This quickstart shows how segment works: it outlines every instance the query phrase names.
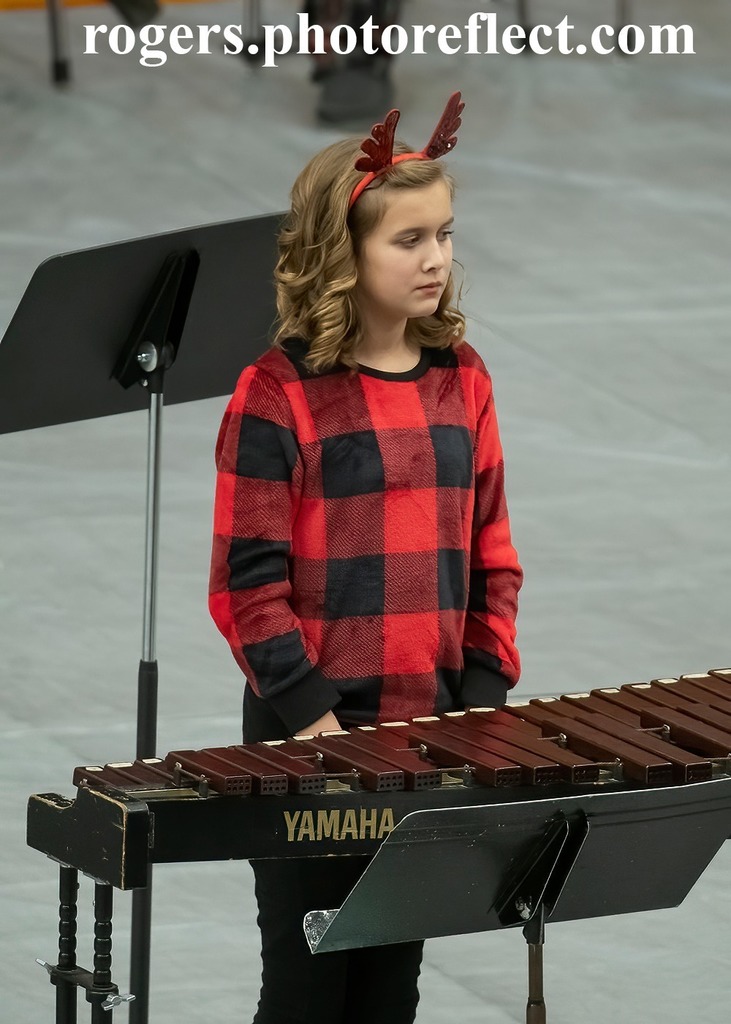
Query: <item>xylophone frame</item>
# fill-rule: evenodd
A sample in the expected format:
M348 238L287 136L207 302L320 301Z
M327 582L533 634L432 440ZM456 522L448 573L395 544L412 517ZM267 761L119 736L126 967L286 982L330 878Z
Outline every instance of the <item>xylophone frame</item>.
M215 796L194 789L172 798L158 783L145 792L114 789L124 764L109 765L111 790L87 785L96 768L77 769L79 790L74 802L52 793L31 796L28 808L28 843L61 864L58 965L44 964L57 991L56 1024L76 1024L76 989L85 989L94 1024L111 1019L112 1008L135 997L121 995L111 979L112 887L145 891L153 863L271 857L374 854L341 908L311 911L303 922L312 953L521 926L529 949L527 1024L545 1024L542 971L546 923L678 906L729 836L731 811L731 714L728 709L730 669L672 679L533 701L519 712L521 719L543 725L544 738L559 730L602 753L627 748L628 778L607 772L599 778L506 787L459 784L423 792L388 790L389 833L349 834L347 850L331 816L344 807L374 821L382 784L335 793L318 790L319 811L329 820L321 835L305 831L303 809L313 801L308 789L244 803L226 787ZM94 972L76 966L76 896L80 869L95 880ZM451 717L445 731L431 733L426 718L407 736L450 758L457 752ZM302 811L304 821L296 841L311 840L306 852L293 849L294 821ZM599 699L624 707L617 722ZM341 748L327 737L324 756ZM475 765L487 768L486 755L479 750ZM168 755L179 769L180 752ZM199 752L215 761L215 750ZM245 805L247 829L240 828Z
M585 819L573 828L565 818L559 817L549 825L541 839L518 866L494 901L502 923L507 926L525 920L523 931L528 947L528 1000L526 1008L526 1024L546 1024L546 1010L543 988L543 950L545 939L545 924L582 848L589 826ZM113 1007L135 1000L135 994L121 994L111 978L113 889L111 884L95 881L94 916L94 968L92 972L77 966L76 929L78 882L78 869L61 863L59 870L59 960L55 966L41 960L35 961L47 970L51 982L56 988L56 1009L55 1024L77 1024L77 989L84 989L91 1011L91 1024L111 1023ZM313 911L306 915L303 924L312 953L327 951L327 943L318 948L330 924L340 911ZM460 814L475 808L463 808L452 812L452 823L459 823ZM360 921L356 915L356 920L347 922L358 932ZM388 930L382 934L382 941L388 942Z
M529 970L526 1024L545 1024L542 970L546 922L677 906L682 901L730 834L731 776L701 783L648 790L636 789L418 810L406 814L384 841L340 909L312 911L304 919L305 933L313 953L425 938L522 926L528 949ZM135 997L122 995L111 980L111 946L112 885L95 879L94 972L83 971L76 964L76 897L78 869L61 864L58 965L45 965L57 990L56 1024L76 1024L76 988L83 988L91 1005L92 1024L110 1021L112 1008ZM620 875L601 867L615 863L627 847L633 854Z
M108 883L95 882L94 913L94 941L93 972L77 966L76 928L78 885L78 869L62 864L60 868L59 895L59 960L55 966L39 959L35 962L47 970L51 983L56 987L56 1024L77 1024L77 989L84 989L91 1008L91 1024L104 1024L112 1019L112 1009L120 1004L133 1001L135 996L121 994L111 978L113 889Z

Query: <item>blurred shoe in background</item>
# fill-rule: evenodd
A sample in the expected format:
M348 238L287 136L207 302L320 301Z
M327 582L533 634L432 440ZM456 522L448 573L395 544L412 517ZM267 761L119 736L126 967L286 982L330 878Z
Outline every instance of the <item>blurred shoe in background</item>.
M317 116L321 121L331 123L368 119L372 121L381 118L394 104L394 89L386 66L391 62L382 62L378 65L375 58L371 58L368 66L356 65L343 67L332 72L322 81L322 90L317 109Z

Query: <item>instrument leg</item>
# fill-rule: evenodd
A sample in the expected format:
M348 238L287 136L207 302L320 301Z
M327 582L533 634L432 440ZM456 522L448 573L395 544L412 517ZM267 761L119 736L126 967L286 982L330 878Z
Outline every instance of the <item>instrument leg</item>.
M261 34L261 5L260 0L245 0L244 5L244 12L245 22L247 27L246 34L247 41L257 40Z
M243 23L245 27L243 40L244 48L241 57L245 60L260 63L265 43L262 26L261 0L244 0L244 8ZM253 51L248 50L253 45Z
M516 21L524 30L526 39L525 48L522 55L530 57L534 52L528 42L528 38L532 32L533 26L530 19L531 13L531 5L529 0L516 0Z
M546 1010L543 987L543 951L545 939L545 909L542 903L535 915L522 930L528 944L528 966L529 970L528 985L528 1000L526 1010L526 1024L546 1024Z
M151 900L152 882L152 869L149 865L147 885L144 889L135 889L132 894L132 930L131 941L130 986L135 995L135 1002L131 1005L129 1018L130 1024L148 1024L149 1010L150 963L151 951L151 928L152 906Z
M624 27L631 24L631 0L616 0L616 24L615 29L617 33ZM636 28L633 26L627 30L627 45L629 53L618 48L618 52L620 56L630 56L634 54L637 38Z
M70 63L68 51L67 32L65 20L65 11L63 7L63 0L47 0L47 6L49 21L49 29L52 59L51 68L52 81L56 85L64 85L70 81Z
M117 993L117 988L111 982L112 944L112 924L113 890L111 885L96 882L95 887L94 912L94 929L93 982L92 987L87 993L87 999L91 1004L91 1024L111 1024L113 1011L103 1005L108 998Z
M74 975L77 967L76 954L78 874L77 869L62 865L60 869L59 888L59 957L54 979L56 990L56 1024L76 1024L77 1016L77 982L69 977L64 978L64 972Z

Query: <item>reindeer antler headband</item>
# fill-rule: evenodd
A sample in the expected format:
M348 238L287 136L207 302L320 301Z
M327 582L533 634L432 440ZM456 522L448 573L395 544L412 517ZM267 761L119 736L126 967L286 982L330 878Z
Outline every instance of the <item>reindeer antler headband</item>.
M358 159L354 165L356 169L367 172L364 177L354 188L349 201L349 210L362 193L374 180L396 164L409 159L435 160L449 152L455 147L457 141L456 134L461 124L461 114L465 106L461 99L461 91L452 94L427 146L421 152L393 155L395 132L400 116L400 111L396 109L390 110L383 122L373 126L371 136L362 143L360 148L366 155Z

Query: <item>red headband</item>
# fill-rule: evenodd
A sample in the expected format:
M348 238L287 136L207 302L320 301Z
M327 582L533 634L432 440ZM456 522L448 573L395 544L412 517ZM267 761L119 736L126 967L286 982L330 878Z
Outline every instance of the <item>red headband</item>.
M373 126L371 136L362 143L360 148L366 155L358 159L354 165L357 170L367 172L364 177L354 188L349 201L349 210L365 189L377 178L397 163L410 159L435 160L452 150L457 142L456 133L461 124L461 114L465 106L461 99L461 92L455 92L450 97L438 124L427 145L421 152L393 155L395 132L400 116L400 111L396 109L390 110L383 122Z

